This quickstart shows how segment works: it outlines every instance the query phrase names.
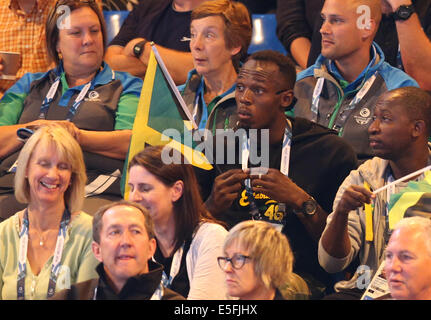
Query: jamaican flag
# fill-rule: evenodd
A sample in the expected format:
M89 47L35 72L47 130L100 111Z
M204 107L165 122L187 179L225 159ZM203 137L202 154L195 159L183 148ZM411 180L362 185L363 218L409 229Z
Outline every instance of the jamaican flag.
M124 198L128 200L128 187L127 183L128 177L128 161L132 159L135 155L144 149L146 145L167 145L181 152L190 164L209 171L212 167L204 155L194 148L200 143L193 140L193 130L197 128L192 116L186 106L180 94L166 68L154 45L152 45L152 50L147 68L142 90L134 123L130 145L122 181L122 190L124 193Z
M416 216L422 216L427 218L431 218L431 171L426 171L424 180L418 181L410 181L407 186L400 193L391 195L389 206L389 228L392 230L398 221L405 217Z

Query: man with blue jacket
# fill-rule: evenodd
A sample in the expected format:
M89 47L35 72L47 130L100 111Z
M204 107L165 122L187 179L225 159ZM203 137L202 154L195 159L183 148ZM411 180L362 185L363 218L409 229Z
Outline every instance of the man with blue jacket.
M342 6L340 0L326 0L321 12L323 22L320 32L322 36L322 49L321 54L313 65L299 74L295 86L295 96L298 100L294 109L295 116L304 117L335 130L352 145L360 161L364 161L372 157L372 153L368 143L367 129L371 122L377 98L384 92L401 87L419 85L414 80L402 71L391 66L386 62L382 50L373 40L378 28L381 18L381 0L350 0L342 1Z

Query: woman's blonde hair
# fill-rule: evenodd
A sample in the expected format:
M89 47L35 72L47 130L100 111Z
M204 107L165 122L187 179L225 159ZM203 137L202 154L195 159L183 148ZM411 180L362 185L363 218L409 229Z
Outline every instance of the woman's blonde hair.
M72 173L69 187L65 193L65 203L69 210L73 213L81 210L84 198L84 190L87 178L85 168L82 151L77 141L71 136L67 130L57 125L47 125L39 128L28 140L23 147L18 158L18 164L14 182L15 190L14 190L16 199L22 203L28 203L31 201L30 196L30 188L27 176L27 171L29 163L35 149L37 145L52 146L62 160L70 164Z
M235 244L245 250L254 263L254 270L256 274L262 281L267 288L279 288L285 285L291 281L294 258L287 238L270 224L263 221L248 220L237 224L230 230L227 236L223 247L224 251L228 248Z

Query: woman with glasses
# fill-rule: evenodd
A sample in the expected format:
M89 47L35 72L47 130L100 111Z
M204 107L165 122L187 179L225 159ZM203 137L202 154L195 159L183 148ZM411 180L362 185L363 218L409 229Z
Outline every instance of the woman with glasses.
M27 207L0 223L0 299L14 300L31 299L46 299L54 295L56 291L69 288L71 284L91 279L98 276L95 270L98 263L92 252L92 221L90 216L81 211L86 179L85 168L81 148L74 138L62 127L54 125L40 127L29 139L20 152L15 180L15 197Z
M114 72L103 60L106 42L105 25L102 12L94 1L60 0L52 9L46 21L46 43L48 52L56 67L45 73L27 73L12 87L8 90L0 102L0 186L11 194L13 193L13 166L24 143L17 139L17 130L24 127L34 129L44 124L54 122L66 128L79 143L84 152L85 162L90 183L102 174L111 176L117 169L121 171L128 148L135 115L142 86L142 80L121 72ZM5 218L20 208L9 199L1 195L0 204L2 208L1 217ZM103 191L102 195L113 196L113 200L121 198L119 183L115 184ZM103 189L99 189L93 193L101 193ZM96 209L103 203L97 202Z
M129 200L139 203L148 209L154 223L157 243L157 247L154 259L164 266L164 285L190 300L227 299L223 273L217 266L217 258L222 252L223 243L227 232L224 227L217 222L206 209L200 195L199 189L193 168L190 164L185 164L182 154L168 147L154 146L146 148L135 156L129 164L129 175L128 184L130 188Z
M225 255L218 257L218 264L225 274L225 279L229 295L244 300L272 300L299 299L308 296L308 287L301 278L292 272L294 258L287 238L270 224L262 221L249 220L239 223L230 230L226 238L223 249Z
M217 128L226 129L233 127L236 123L236 103L234 97L235 86L240 60L246 57L248 47L251 41L252 29L250 15L247 9L242 3L226 0L216 0L214 1L206 1L192 11L190 31L191 36L190 43L190 49L193 59L194 69L190 71L186 83L179 87L183 97L199 128L213 130Z

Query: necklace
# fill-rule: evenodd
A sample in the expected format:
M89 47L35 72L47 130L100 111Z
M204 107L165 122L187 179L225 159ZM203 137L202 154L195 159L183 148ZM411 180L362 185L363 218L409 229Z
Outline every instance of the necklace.
M44 245L44 238L42 234L42 232L40 232L35 229L34 230L37 234L39 238L39 246L43 247Z

